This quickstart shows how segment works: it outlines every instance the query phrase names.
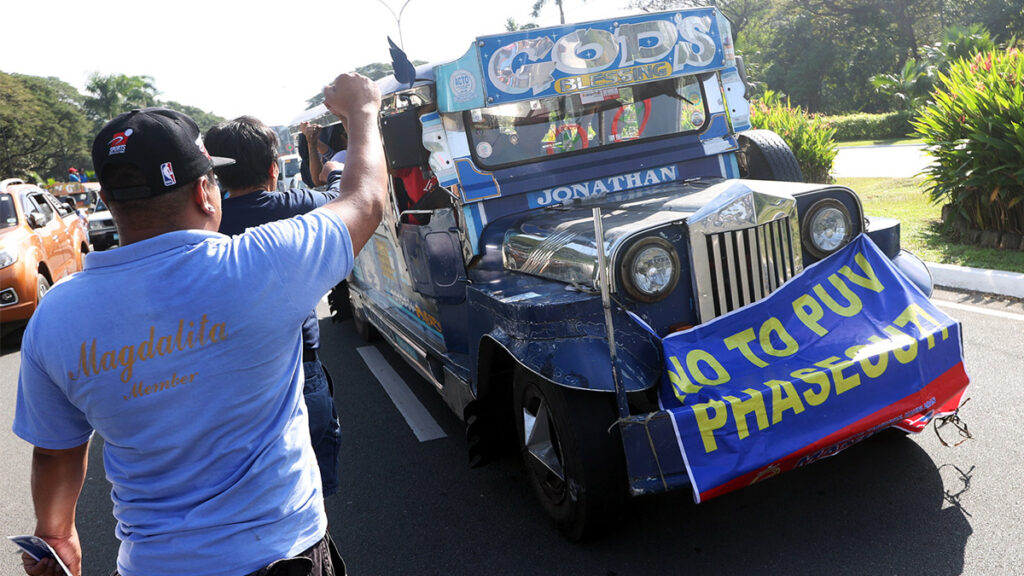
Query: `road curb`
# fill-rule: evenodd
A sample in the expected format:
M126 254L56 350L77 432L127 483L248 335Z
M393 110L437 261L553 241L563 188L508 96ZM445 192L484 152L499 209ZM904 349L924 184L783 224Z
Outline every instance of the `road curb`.
M1024 274L1002 271L959 266L927 262L926 265L932 276L934 284L941 287L954 288L1011 297L1024 299Z

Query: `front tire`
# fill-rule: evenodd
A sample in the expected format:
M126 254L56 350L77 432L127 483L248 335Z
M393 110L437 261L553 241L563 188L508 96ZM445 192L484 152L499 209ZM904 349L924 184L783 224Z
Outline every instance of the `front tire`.
M37 273L37 284L36 307L38 307L42 299L49 290L51 285L47 277L41 273Z
M612 396L604 393L570 390L554 384L520 367L516 370L513 401L518 440L529 480L545 512L564 536L573 541L586 540L601 534L620 513L626 492L626 475L621 442L617 426L608 431L617 417Z

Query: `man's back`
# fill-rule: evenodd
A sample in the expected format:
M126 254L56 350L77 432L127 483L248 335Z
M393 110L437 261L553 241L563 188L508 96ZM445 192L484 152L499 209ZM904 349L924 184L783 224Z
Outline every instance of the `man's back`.
M255 192L236 197L228 197L223 202L223 213L219 232L228 235L240 234L250 227L306 213L325 204L338 196L336 178L330 182L334 189L324 192L296 187L285 192L270 190Z
M88 255L86 270L54 288L27 329L23 349L22 395L14 431L37 446L59 449L82 445L93 428L105 439L104 463L112 484L119 536L124 542L118 560L121 575L246 573L308 548L324 536L326 522L301 391L301 322L320 295L351 268L352 248L341 220L320 210L313 215L264 227L232 240L215 233L196 231L172 232L113 251ZM315 255L322 268L301 284L289 283L289 272ZM65 312L83 298L98 305L71 316Z

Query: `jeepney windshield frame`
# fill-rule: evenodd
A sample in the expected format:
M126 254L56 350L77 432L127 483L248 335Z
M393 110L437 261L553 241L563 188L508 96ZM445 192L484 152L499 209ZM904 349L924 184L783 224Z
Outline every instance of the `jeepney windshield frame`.
M409 88L383 95L382 97L381 116L387 116L399 112L409 107L419 108L429 105L436 104L436 98L435 85L432 83L422 83Z
M684 134L698 133L709 125L709 111L704 81L709 72L638 84L633 84L607 89L567 94L464 111L463 118L470 150L475 164L489 170L511 167L628 145L640 141L652 141ZM647 123L641 119L651 114L647 104L653 100L656 104L650 108L659 108L658 102L678 102L679 118L677 131L661 126L642 126ZM616 122L624 117L627 110L632 116L632 133L614 130Z

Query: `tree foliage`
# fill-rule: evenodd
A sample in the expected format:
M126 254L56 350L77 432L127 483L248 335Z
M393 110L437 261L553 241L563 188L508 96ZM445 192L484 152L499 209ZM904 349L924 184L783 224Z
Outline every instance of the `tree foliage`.
M151 78L120 75L102 76L95 74L89 79L90 95L83 95L73 86L58 79L0 72L0 178L19 177L32 181L66 181L70 167L88 171L91 165L90 149L93 136L103 122L116 115L137 107L161 105L187 113L204 130L224 119L198 108L174 102L161 102L155 98L158 93Z
M53 77L45 78L0 72L0 177L14 176L32 179L56 178L65 181L68 167L88 165L91 126L81 110L82 97L75 88Z
M943 39L943 31L956 25L982 36L987 29L995 42L1006 42L1011 36L1024 37L1024 4L1017 0L719 0L714 3L732 23L737 53L743 55L748 75L758 89L785 92L795 104L816 112L839 113L866 111L881 112L903 107L908 102L921 103L934 80L936 61L927 55L938 45L943 52L953 52L963 48ZM630 6L646 12L708 5L706 0L631 0ZM871 82L871 77L889 76L880 93ZM957 40L971 42L971 35L960 34Z
M103 75L92 73L85 88L91 95L84 100L85 107L92 119L100 125L123 113L139 108L149 107L157 104L157 91L152 77L146 76L132 76L120 74Z

